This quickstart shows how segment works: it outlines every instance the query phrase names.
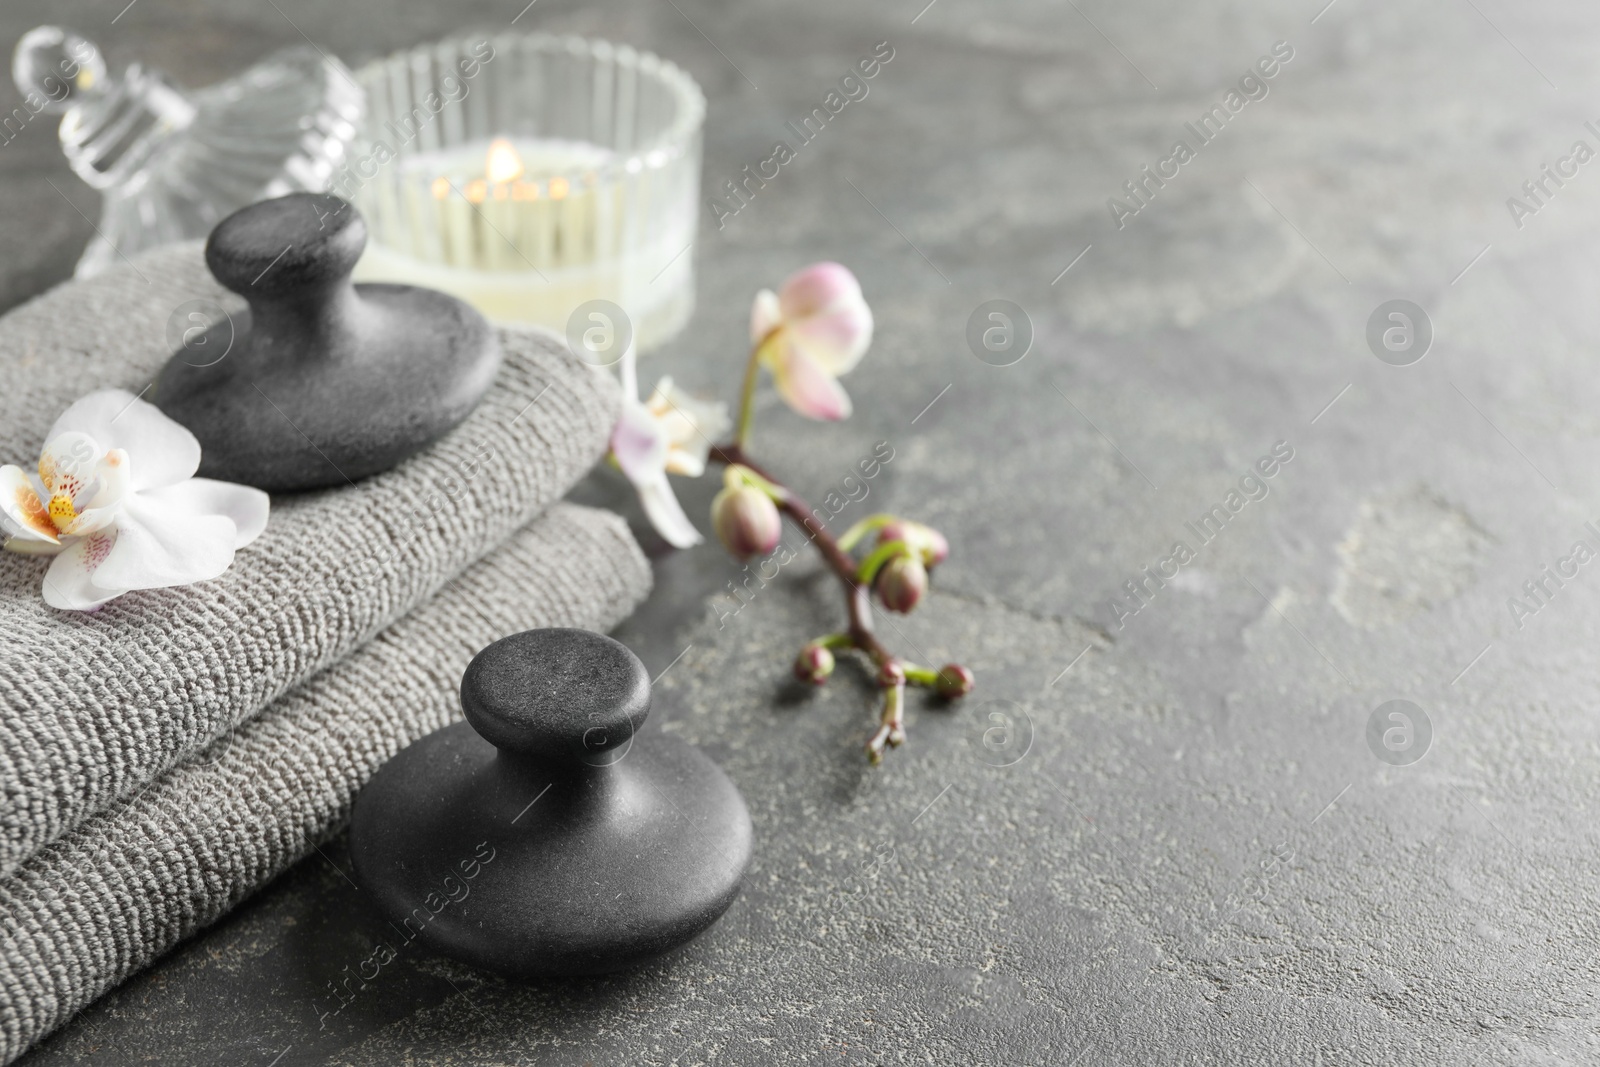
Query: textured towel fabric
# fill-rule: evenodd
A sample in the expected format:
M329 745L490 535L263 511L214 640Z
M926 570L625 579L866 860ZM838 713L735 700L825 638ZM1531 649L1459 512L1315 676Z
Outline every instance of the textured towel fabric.
M8 1062L94 998L195 931L212 922L345 824L354 794L384 761L407 743L459 716L457 689L471 655L500 635L535 626L577 626L604 630L628 614L650 588L650 569L621 519L610 514L562 503L343 662L313 678L128 802L102 813L30 859L0 888L0 1062Z
M619 398L614 381L570 356L552 333L502 331L506 363L489 395L469 419L441 442L393 470L349 487L275 499L267 531L217 580L177 589L131 592L92 614L57 612L44 604L38 591L47 561L0 552L0 876L94 812L129 796L299 683L339 660L418 604L558 498L603 454ZM127 267L57 288L0 319L0 366L7 387L0 397L0 461L32 466L53 419L80 394L119 385L140 392L167 358L169 318L188 300L212 300L234 313L244 305L209 279L197 244L156 252Z

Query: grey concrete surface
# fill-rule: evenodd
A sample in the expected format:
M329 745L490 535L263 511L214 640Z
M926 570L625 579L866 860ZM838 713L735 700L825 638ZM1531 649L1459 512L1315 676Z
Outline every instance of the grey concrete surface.
M979 690L958 709L913 704L909 744L873 770L859 756L873 716L866 678L850 668L813 696L785 682L793 648L838 619L838 594L808 551L731 618L721 594L743 574L715 548L672 554L641 530L658 561L658 592L619 633L660 677L653 721L707 749L743 789L756 824L756 855L745 893L719 925L676 960L624 978L510 985L425 956L398 959L334 1016L329 987L366 956L380 929L337 842L47 1040L28 1064L783 1064L1594 1063L1598 1057L1595 831L1600 566L1590 562L1524 613L1507 605L1583 539L1599 550L1600 390L1600 162L1581 167L1517 225L1506 201L1595 132L1600 9L1501 0L1226 2L825 0L813 4L537 0L518 22L653 47L691 69L709 95L707 195L754 161L880 40L896 50L864 100L851 104L722 230L702 219L698 310L687 331L643 368L733 397L752 290L820 257L855 269L879 317L873 353L846 381L858 413L843 426L809 425L764 399L756 451L810 496L822 497L880 440L896 455L845 518L885 508L932 521L955 546L926 607L884 629L893 646L927 663L959 658L978 672ZM198 85L301 33L354 62L467 25L505 26L523 2L313 4L310 0L112 3L12 0L0 18L8 40L38 21L60 21ZM49 129L0 147L0 299L14 303L65 276L95 203L59 162ZM1295 54L1120 230L1106 205L1281 40ZM964 339L970 313L991 298L1020 304L1035 335L1027 357L1003 369L977 360ZM1421 361L1393 367L1368 350L1368 317L1397 297L1424 307L1435 337ZM1422 759L1396 766L1368 742L1369 718L1396 698L1420 707L1432 732ZM1294 454L1207 544L1187 529L1281 440ZM1182 541L1194 556L1131 617L1124 588ZM602 473L577 494L636 514L620 482ZM714 484L682 487L689 513L703 518Z

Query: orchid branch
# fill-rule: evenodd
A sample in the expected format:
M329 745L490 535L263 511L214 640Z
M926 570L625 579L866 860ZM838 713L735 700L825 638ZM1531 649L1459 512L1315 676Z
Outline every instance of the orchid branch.
M631 349L624 355L623 411L612 437L611 456L638 490L647 517L669 542L680 549L698 543L700 534L682 513L666 475L699 476L710 461L724 465L724 484L712 503L712 525L724 546L739 559L771 553L780 541L784 515L808 535L841 585L846 604L847 628L807 642L793 664L797 678L821 686L835 669L835 651L856 651L872 663L876 684L883 692L878 725L865 747L870 761L880 763L885 750L904 743L905 686L928 688L953 701L974 687L972 671L955 663L934 669L900 660L873 630L873 595L887 611L910 612L929 590L929 571L948 557L949 544L935 529L897 516L879 513L855 523L838 540L800 496L752 459L748 453L757 383L765 366L785 403L806 418L832 421L849 417L852 403L837 381L860 361L870 345L874 320L853 274L837 263L819 263L793 274L776 293L764 289L755 297L750 326L751 347L744 369L736 419L729 420L725 406L694 401L663 378L648 400L639 400ZM731 427L733 439L719 446L711 442ZM850 553L864 546L861 560Z
M871 577L863 578L868 564L856 562L802 498L750 458L736 441L712 447L711 458L726 465L744 469L781 492L774 500L776 508L802 529L817 548L843 589L848 623L846 630L814 640L803 647L794 667L799 679L820 685L833 673L835 651L854 650L864 654L874 667L876 684L885 691L879 726L867 743L866 750L871 763L880 763L885 749L904 743L904 691L906 684L933 690L950 701L970 693L975 680L969 669L953 663L937 671L900 660L879 638L872 623ZM876 549L869 560L905 552L907 541L897 539ZM871 529L894 529L894 524L909 525L890 516L880 523L875 515ZM890 545L897 546L894 553L883 553Z

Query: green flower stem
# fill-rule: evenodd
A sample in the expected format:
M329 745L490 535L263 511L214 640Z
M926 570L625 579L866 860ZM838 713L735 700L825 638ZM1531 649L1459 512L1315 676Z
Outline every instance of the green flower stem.
M788 491L745 465L736 465L728 468L728 472L741 480L746 484L751 485L763 491L776 503L781 503Z
M901 665L906 677L907 684L928 688L936 688L940 673L936 670L915 665L901 660Z
M864 559L857 570L857 580L866 585L870 585L883 565L896 556L908 552L908 547L904 541L896 540L879 546Z
M775 326L757 343L752 346L741 388L740 404L735 433L735 443L740 451L747 446L752 423L755 391L759 373L759 355L762 349L777 333L781 326Z
M897 517L886 513L880 513L861 520L849 528L838 540L839 546L845 551L852 551L866 534L897 520Z
M813 640L810 644L818 645L827 649L836 651L855 647L854 641L848 633L839 632L825 635Z

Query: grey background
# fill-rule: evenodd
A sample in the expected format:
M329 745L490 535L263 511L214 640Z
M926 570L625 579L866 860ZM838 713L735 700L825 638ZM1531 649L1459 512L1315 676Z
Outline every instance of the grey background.
M707 190L759 159L859 59L887 39L896 58L726 229L701 219L698 310L687 331L642 370L733 398L752 291L817 258L840 258L858 273L879 320L873 353L846 381L858 411L846 425L804 424L764 392L756 451L810 496L822 497L883 439L896 456L844 518L898 509L944 529L955 548L926 607L883 628L892 646L925 663L959 659L977 671L979 691L954 710L913 701L908 745L871 770L859 754L874 717L865 673L848 667L814 696L784 681L794 648L841 617L838 594L810 551L719 627L716 591L743 574L715 547L657 555L659 590L620 635L659 673L654 721L706 747L746 793L758 839L745 894L715 929L672 962L627 977L514 986L414 953L385 968L340 1014L319 1020L319 1007L381 934L336 841L202 936L89 1009L27 1061L31 1064L1138 1063L1594 1063L1597 949L1593 836L1600 564L1590 563L1519 627L1506 601L1589 532L1597 483L1600 163L1589 163L1518 229L1505 201L1600 119L1594 63L1600 9L1541 0L1234 2L824 0L811 4L537 0L517 25L598 35L650 47L687 66L708 92ZM466 26L504 27L522 3L232 2L10 0L4 38L55 20L198 86L305 35L353 63ZM67 275L97 208L41 125L1 148L0 302L21 301ZM1280 39L1296 54L1254 102L1119 231L1105 204ZM970 311L991 298L1022 305L1036 335L1027 358L1005 369L979 362L963 340ZM1366 347L1368 315L1397 297L1423 305L1436 334L1427 358L1404 368L1381 363ZM1411 765L1382 763L1367 746L1368 716L1389 699L1414 700L1431 721L1432 749ZM1295 454L1208 546L1184 530L1280 440ZM1121 626L1110 603L1181 537L1198 557ZM602 474L578 494L632 511L625 486ZM702 524L714 483L679 486Z

